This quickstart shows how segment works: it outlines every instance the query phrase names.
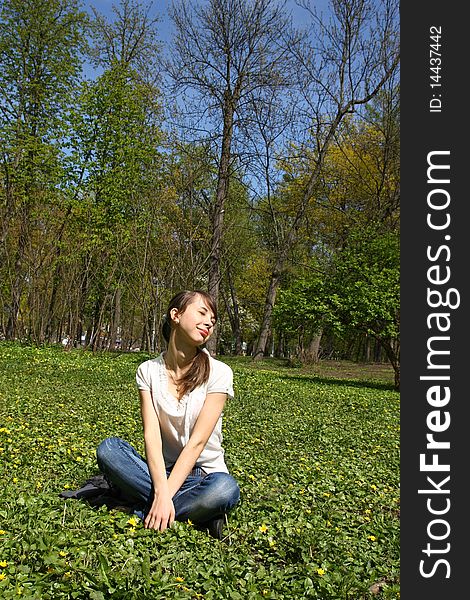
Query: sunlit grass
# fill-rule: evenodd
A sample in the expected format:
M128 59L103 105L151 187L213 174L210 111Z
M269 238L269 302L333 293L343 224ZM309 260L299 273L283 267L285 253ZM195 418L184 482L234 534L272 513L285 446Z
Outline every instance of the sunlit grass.
M236 397L225 407L224 442L227 463L242 489L241 504L230 514L226 541L218 542L184 522L161 534L147 530L124 513L93 509L84 502L60 499L58 493L67 487L76 487L96 471L95 448L108 435L122 436L143 451L138 399L133 376L139 363L147 357L142 354L101 354L50 348L37 349L4 343L0 345L0 450L2 477L2 503L0 509L0 597L5 598L66 599L187 599L192 598L245 599L268 598L285 599L312 598L325 599L399 598L399 394L385 384L335 380L285 369L273 363L270 369L254 369L249 361L226 359L234 368Z

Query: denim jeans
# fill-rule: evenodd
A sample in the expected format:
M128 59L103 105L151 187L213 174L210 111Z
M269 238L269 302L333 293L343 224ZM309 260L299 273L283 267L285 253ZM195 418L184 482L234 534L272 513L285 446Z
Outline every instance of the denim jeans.
M185 521L189 519L196 524L202 524L220 516L232 509L239 500L240 494L238 484L232 476L223 472L215 472L207 474L199 467L195 467L183 484L173 497L173 502L175 510L175 518L180 521ZM154 496L154 491L147 463L143 457L127 442L117 437L111 437L106 439L98 446L96 454L99 468L103 472L113 485L117 487L126 498L135 502L134 514L144 519L152 504ZM167 477L172 470L167 468Z

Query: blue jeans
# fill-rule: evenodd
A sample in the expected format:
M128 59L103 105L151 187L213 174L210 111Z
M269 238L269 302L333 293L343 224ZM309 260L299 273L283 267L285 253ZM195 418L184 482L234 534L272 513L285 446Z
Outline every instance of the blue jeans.
M215 472L207 474L199 467L195 467L183 484L173 497L173 502L175 510L175 518L180 521L185 521L189 519L196 524L202 524L221 516L235 506L241 496L238 485L233 476L223 472ZM111 437L106 439L98 446L96 454L99 468L106 476L121 492L128 499L135 502L134 514L144 519L152 504L154 496L154 491L147 463L143 457L127 442L117 437ZM167 469L168 476L172 469Z

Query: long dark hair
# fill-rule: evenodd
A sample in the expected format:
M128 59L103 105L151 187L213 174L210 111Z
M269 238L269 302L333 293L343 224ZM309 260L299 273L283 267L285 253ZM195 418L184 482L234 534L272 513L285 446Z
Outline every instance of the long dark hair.
M196 296L200 296L205 302L213 313L215 320L217 320L217 308L214 300L212 296L203 290L185 290L178 293L170 300L166 314L162 324L162 334L166 342L169 343L172 327L171 310L175 308L182 313L190 303L194 300ZM210 366L209 357L207 353L198 348L197 353L189 369L185 374L178 382L183 396L194 389L204 384L208 381L210 373Z

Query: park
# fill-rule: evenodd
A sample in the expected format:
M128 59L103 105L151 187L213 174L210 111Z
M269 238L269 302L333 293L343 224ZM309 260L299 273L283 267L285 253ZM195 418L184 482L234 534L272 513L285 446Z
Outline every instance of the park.
M400 498L399 460L400 320L400 114L399 3L395 0L178 0L164 2L69 0L4 0L0 7L0 441L2 500L0 508L0 597L35 600L312 599L323 600L395 600L400 597L399 550ZM135 369L143 362L172 349L162 325L181 341L190 325L178 329L166 310L170 299L183 290L203 290L217 309L201 330L208 356L227 364L234 372L234 398L217 390L204 396L205 407L218 400L223 411L223 446L227 467L240 488L240 501L228 515L221 539L210 538L190 521L177 521L164 531L148 530L136 516L122 509L59 496L65 490L74 490L97 473L96 447L107 436L123 437L145 454ZM172 364L177 401L183 370ZM187 373L200 351L192 347Z

